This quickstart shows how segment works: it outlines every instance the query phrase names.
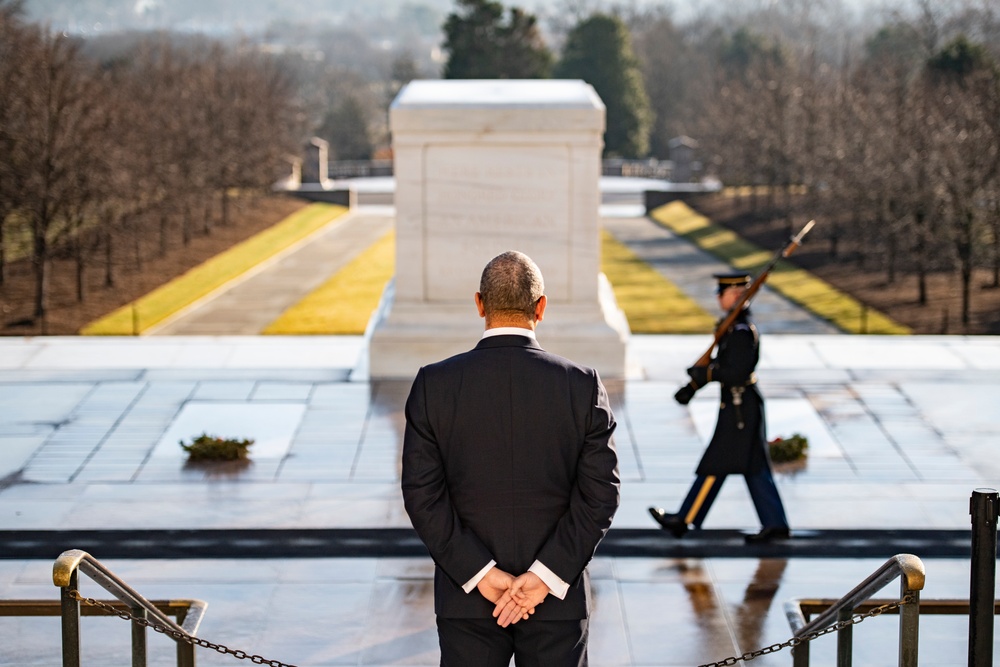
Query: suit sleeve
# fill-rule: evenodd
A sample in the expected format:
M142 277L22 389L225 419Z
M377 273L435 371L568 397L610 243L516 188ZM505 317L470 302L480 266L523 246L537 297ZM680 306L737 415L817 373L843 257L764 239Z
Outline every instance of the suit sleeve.
M577 466L575 485L571 493L568 511L561 518L552 534L538 553L537 559L566 582L575 582L593 557L597 547L609 528L620 501L619 487L618 460L612 436L616 426L606 390L594 371L590 404L586 417L586 432Z
M401 481L404 506L417 533L438 566L460 587L473 577L494 558L478 537L464 526L451 502L442 456L427 411L425 376L422 368L415 379L405 406L406 425L404 434Z

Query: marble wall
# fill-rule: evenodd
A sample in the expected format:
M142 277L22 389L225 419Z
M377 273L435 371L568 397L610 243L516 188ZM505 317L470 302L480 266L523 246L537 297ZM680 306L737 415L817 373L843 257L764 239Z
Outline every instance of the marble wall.
M483 327L472 302L483 266L494 256L509 248L531 255L543 272L550 306L537 334L545 348L595 367L606 377L623 377L627 326L608 286L600 280L599 183L605 107L591 87L581 81L451 81L413 81L401 91L390 109L396 180L396 275L370 328L369 369L372 377L411 377L420 366L472 347Z

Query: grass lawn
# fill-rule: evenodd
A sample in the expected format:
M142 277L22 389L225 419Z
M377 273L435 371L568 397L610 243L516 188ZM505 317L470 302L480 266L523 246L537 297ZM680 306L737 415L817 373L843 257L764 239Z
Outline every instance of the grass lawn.
M304 239L348 210L342 207L314 203L263 232L222 253L141 298L84 327L81 333L91 335L135 335L149 329L258 265ZM387 283L394 274L395 238L391 232L365 250L319 288L286 311L265 329L264 334L333 334L362 335ZM607 276L634 334L680 334L712 332L716 319L606 231L601 232L601 269ZM909 333L908 329L877 312L864 309L860 303L788 262L780 262L769 278L769 284L784 295L849 332L866 329L868 333ZM655 210L652 216L657 222L702 247L733 266L756 273L773 256L725 229L717 226L678 201Z
M323 285L285 312L265 329L264 334L362 334L387 282L394 273L394 235L390 233L374 244L333 276ZM612 285L619 305L625 313L633 333L703 333L712 331L715 319L607 232L602 232L602 268Z
M767 284L785 297L849 333L888 334L909 334L912 330L881 313L866 306L803 269L797 267L789 261L780 260L768 278ZM678 200L662 206L651 212L651 217L658 223L736 268L756 274L772 259L774 252L757 247L731 231L716 225Z
M374 243L334 275L325 283L284 312L279 318L266 327L262 333L280 335L325 334L358 335L363 334L368 322L378 303L385 286L394 274L395 234L390 232Z
M715 319L674 285L605 230L602 233L602 251L601 268L611 284L618 304L625 314L632 332L639 334L679 334L712 332L715 325Z
M271 227L205 262L142 297L83 327L79 333L86 335L138 335L211 293L223 285L303 240L336 218L347 212L348 208L328 204L316 203L305 207Z

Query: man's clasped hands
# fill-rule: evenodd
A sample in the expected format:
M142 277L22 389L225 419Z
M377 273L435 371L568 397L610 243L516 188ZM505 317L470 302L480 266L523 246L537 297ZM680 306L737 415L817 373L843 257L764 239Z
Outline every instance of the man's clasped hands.
M528 619L538 605L542 603L549 592L547 585L534 573L528 572L516 577L494 566L490 569L477 586L480 593L488 600L496 604L492 615L499 625L503 627Z

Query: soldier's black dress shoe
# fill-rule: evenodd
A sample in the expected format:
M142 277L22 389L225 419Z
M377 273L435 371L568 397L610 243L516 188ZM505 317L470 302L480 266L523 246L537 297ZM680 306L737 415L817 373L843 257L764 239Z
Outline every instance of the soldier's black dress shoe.
M744 535L745 543L752 544L769 543L778 540L786 540L791 537L790 530L786 527L765 527L757 534Z
M676 538L681 538L688 530L688 526L678 514L667 513L661 508L653 507L649 507L648 510L650 514L661 527L669 532Z

